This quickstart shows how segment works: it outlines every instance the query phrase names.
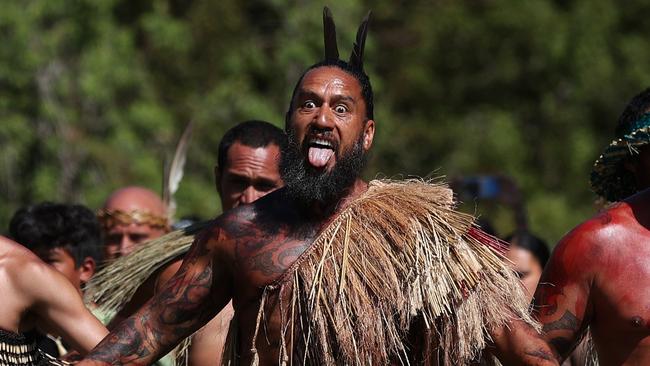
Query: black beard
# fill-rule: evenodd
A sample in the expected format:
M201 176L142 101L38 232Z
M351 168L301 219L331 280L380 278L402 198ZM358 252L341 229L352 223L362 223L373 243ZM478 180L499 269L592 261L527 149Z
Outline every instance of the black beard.
M300 146L296 140L294 133L291 129L288 133L288 147L281 155L280 172L285 185L285 195L300 204L307 206L313 203L319 203L327 206L339 201L360 175L366 163L367 155L362 148L363 140L363 132L352 148L336 157L336 163L331 171L313 169L307 162L304 152L308 151L308 146Z

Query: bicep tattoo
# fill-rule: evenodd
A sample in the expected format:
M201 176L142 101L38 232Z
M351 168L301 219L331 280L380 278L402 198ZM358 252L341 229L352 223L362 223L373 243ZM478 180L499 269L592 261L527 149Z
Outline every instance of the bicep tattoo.
M574 343L577 343L578 336L580 329L580 320L573 314L567 310L560 319L544 324L543 329L544 333L556 332L560 332L559 334L555 334L549 337L549 342L554 348L557 353L561 355L565 355L569 353Z

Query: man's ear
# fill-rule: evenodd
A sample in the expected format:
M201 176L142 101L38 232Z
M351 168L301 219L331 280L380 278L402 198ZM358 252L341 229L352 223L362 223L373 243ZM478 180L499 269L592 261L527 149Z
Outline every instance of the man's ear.
M368 151L372 145L374 137L375 129L375 124L374 120L371 119L366 121L364 128L364 132L363 145L364 150Z
M217 191L221 196L221 175L220 170L218 165L215 165L214 169L214 173L215 185Z
M82 261L77 270L79 273L79 279L82 284L88 282L92 278L96 271L97 264L95 260L91 257L85 257Z

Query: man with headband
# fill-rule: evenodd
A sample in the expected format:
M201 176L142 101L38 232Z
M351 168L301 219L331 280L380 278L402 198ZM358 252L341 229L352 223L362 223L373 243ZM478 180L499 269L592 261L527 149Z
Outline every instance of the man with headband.
M104 261L112 261L120 257L128 255L136 249L139 245L162 236L170 231L170 225L166 207L161 198L154 192L146 188L135 186L128 186L116 190L109 195L103 206L98 212L97 216L104 232ZM147 299L153 296L156 278L152 278L149 282L142 285L138 296L143 299ZM171 355L166 355L155 364L165 366L173 364ZM109 329L124 319L119 314L115 314L108 325ZM174 273L170 271L159 274L168 280ZM114 314L111 310L108 314Z
M650 363L650 299L645 284L650 285L650 190L650 119L650 88L632 99L619 118L616 130L616 137L596 161L591 176L592 189L605 200L615 203L594 217L579 225L565 236L556 247L541 279L535 296L536 310L549 342L555 347L557 360L563 360L579 342L589 327L600 365L644 365Z
M363 68L363 53L368 19L361 24L349 63L339 59L333 20L327 8L324 13L326 59L308 68L297 83L285 118L290 147L282 153L281 172L286 186L250 204L226 212L199 234L178 273L171 279L166 289L120 326L97 347L81 365L148 364L217 313L231 298L235 310L223 364L385 365L393 363L472 364L489 345L505 364L555 365L550 351L533 327L522 286L495 249L498 244L472 226L473 217L454 211L451 191L444 185L413 180L364 182L359 177L375 133L372 88Z
M127 255L139 244L158 237L168 232L169 228L167 213L165 206L159 196L151 190L141 187L131 186L116 190L111 194L98 214L99 219L104 229L105 235L105 260L111 260L123 255Z

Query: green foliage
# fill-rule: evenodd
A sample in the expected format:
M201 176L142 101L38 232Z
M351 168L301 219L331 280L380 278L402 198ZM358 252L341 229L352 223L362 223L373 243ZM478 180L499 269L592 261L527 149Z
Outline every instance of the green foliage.
M212 175L218 141L226 129L245 119L266 119L282 127L289 96L302 70L322 58L321 4L286 0L233 1L56 0L6 2L0 15L0 33L3 37L0 60L0 225L5 227L15 208L39 200L78 201L96 209L111 190L131 183L160 190L163 161L169 159L178 137L189 120L195 121L195 133L178 199L178 215L214 216L220 210ZM650 7L642 1L618 2L611 0L577 0L565 2L547 0L443 1L379 1L336 1L330 4L337 22L341 55L349 55L358 23L369 7L375 11L367 47L367 68L375 87L378 134L366 177L404 175L462 175L499 174L513 177L524 190L531 227L551 242L592 213L595 196L588 189L588 173L595 158L612 137L615 120L629 98L650 84L647 22L642 17ZM512 213L498 205L469 203L464 208L494 219L502 235L513 229Z

